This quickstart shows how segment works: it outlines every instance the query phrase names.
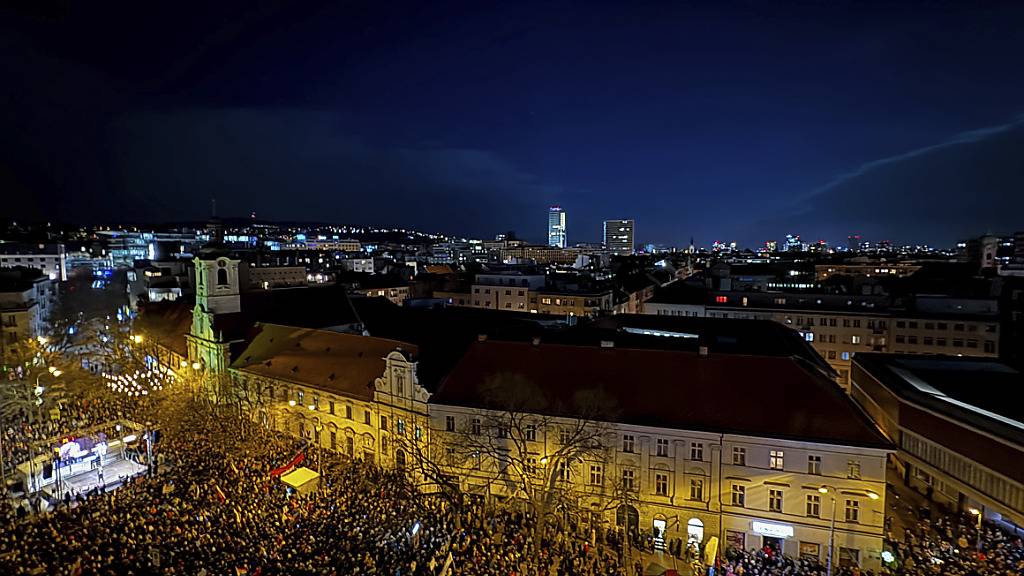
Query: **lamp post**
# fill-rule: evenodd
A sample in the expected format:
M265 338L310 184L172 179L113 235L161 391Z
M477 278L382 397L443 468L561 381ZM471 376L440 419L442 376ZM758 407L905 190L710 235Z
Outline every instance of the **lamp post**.
M827 556L827 576L832 576L832 568L834 549L835 524L836 518L836 497L838 490L835 486L826 484L818 488L818 491L823 494L831 494L831 515L829 537L829 542ZM864 490L866 496L872 500L879 500L880 495L870 490Z
M831 494L831 514L829 535L827 553L827 576L831 576L832 572L832 563L834 543L835 522L836 510L836 500L835 493L837 490L833 485L823 485L818 488L819 493L826 494Z
M313 415L312 419L314 423L314 437L316 441L317 455L317 473L320 474L321 470L321 461L322 457L320 449L320 436L324 427L319 417ZM316 412L316 406L310 404L307 409L312 412Z
M975 508L970 508L969 512L977 518L977 527L976 550L980 556L981 551L982 541L982 525L983 513L981 509Z

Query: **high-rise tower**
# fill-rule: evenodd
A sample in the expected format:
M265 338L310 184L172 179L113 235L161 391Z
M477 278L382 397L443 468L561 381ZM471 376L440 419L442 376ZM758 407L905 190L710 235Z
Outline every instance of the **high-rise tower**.
M563 248L567 247L566 228L566 212L559 206L556 205L549 208L548 217L548 246Z

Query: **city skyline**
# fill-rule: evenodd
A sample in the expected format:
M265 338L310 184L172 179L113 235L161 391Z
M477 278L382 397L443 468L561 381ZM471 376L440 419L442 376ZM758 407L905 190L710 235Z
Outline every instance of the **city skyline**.
M586 13L562 5L545 6L541 20L527 7L410 6L406 10L312 4L301 6L223 5L217 14L155 9L142 14L68 7L10 11L4 22L7 112L0 177L11 217L108 221L115 209L121 219L159 222L202 219L212 195L237 214L257 213L282 220L322 219L376 223L484 237L511 228L527 238L543 238L536 207L558 203L570 210L577 240L599 241L602 220L627 212L642 223L643 243L683 245L689 237L754 245L791 231L837 243L853 231L878 239L946 245L978 232L1013 230L1024 187L1017 153L1024 138L1024 80L1012 73L1015 48L1021 45L1020 5L994 3L984 12L953 4L919 10L885 4L848 10L841 4L755 8L743 5L633 7L591 6Z

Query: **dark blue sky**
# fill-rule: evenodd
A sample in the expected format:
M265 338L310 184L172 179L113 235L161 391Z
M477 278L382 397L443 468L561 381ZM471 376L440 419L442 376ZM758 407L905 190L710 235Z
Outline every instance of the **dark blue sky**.
M125 218L157 222L205 217L213 194L222 214L376 224L487 236L507 229L540 241L548 203L559 203L568 210L570 241L598 240L602 218L636 218L639 242L686 244L692 235L702 245L718 239L751 244L792 231L836 242L857 231L869 238L948 244L966 235L1024 229L1024 3L889 2L535 3L270 2L249 0L151 7L136 2L115 8L80 2L55 3L61 8L0 9L0 98L0 188L11 216L96 222Z

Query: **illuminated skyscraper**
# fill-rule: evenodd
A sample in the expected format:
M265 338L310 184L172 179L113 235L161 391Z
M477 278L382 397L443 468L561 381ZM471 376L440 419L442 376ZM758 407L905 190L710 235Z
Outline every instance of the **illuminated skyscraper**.
M634 220L606 220L604 223L604 233L603 240L605 248L614 254L621 255L626 255L633 254L634 250Z
M548 246L563 248L567 247L566 228L566 212L559 206L556 205L549 208L548 219Z

